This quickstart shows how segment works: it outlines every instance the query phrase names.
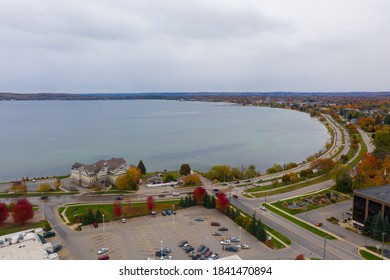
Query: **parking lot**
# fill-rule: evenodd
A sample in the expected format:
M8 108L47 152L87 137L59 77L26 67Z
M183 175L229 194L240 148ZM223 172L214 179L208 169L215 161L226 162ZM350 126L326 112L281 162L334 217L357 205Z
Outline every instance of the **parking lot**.
M181 260L187 260L192 259L177 244L182 240L187 240L195 249L202 244L206 246L214 253L218 253L220 258L233 255L238 255L243 259L256 259L269 258L273 251L257 240L244 230L241 230L241 242L249 245L251 249L243 249L238 252L230 252L222 250L221 239L228 239L232 236L239 237L240 231L238 226L232 221L217 210L213 209L206 209L203 207L194 207L186 209L179 210L176 215L163 216L159 213L156 217L147 216L130 219L125 223L117 221L104 224L104 231L101 223L98 229L91 226L85 227L82 232L75 233L70 242L77 244L79 253L82 259L98 259L97 250L102 247L109 247L108 253L111 259L143 260L149 258L160 259L155 256L156 251L160 251L161 247L170 247L172 259ZM228 228L228 232L221 232L223 236L212 236L212 233L218 230L218 226L211 226L212 221L217 221L224 227ZM204 217L204 221L194 221L199 217ZM65 255L64 258L72 258ZM231 243L236 245L239 243Z

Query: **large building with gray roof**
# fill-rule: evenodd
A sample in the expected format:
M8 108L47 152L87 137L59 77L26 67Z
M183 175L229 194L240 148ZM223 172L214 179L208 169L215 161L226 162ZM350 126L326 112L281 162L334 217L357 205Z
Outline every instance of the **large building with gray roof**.
M85 164L77 162L71 167L71 178L72 182L81 186L88 187L95 185L101 185L105 186L109 184L115 184L116 179L120 176L126 174L128 167L126 161L122 158L113 158L109 160L101 160L95 163L91 164Z
M390 185L382 185L384 186L375 187L364 189L355 190L353 200L353 217L352 215L353 224L357 227L363 227L365 221L368 217L372 217L380 213L384 219L387 215L390 219Z

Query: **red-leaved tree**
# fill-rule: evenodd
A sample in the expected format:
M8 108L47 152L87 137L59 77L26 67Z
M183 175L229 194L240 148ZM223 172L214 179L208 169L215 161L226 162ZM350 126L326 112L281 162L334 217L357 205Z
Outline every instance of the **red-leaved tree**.
M155 206L155 203L153 198L152 196L148 196L146 200L147 209L150 211L154 211L153 210Z
M4 203L0 203L0 224L5 221L8 217L9 215L9 211L7 205Z
M228 198L225 193L221 192L217 194L216 203L216 208L224 212L228 207L230 203Z
M116 217L118 217L122 216L122 208L119 202L117 201L114 202L113 212Z
M13 208L12 213L12 217L15 223L24 223L28 220L33 218L34 217L34 213L32 204L26 199L23 198L18 200Z
M192 194L197 203L197 204L201 204L202 203L204 198L206 194L206 190L202 187L197 187L193 192L193 194Z

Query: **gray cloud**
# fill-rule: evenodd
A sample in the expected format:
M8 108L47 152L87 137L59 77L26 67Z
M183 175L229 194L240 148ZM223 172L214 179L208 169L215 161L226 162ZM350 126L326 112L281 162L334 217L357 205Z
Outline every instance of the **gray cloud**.
M147 0L129 1L113 0L57 1L53 0L27 1L12 1L0 0L0 87L0 91L29 92L45 91L64 92L129 92L174 91L311 91L389 90L390 58L388 54L390 47L390 20L386 13L390 8L390 3L384 0L313 1L303 0L295 1L217 0L211 1Z

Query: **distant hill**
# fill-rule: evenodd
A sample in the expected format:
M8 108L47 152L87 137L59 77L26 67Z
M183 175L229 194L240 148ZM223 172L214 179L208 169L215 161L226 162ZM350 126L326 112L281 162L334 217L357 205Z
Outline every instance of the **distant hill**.
M215 97L255 97L257 96L268 97L299 96L304 97L316 96L321 97L334 97L336 96L355 97L390 96L390 92L164 92L158 93L109 93L99 94L95 93L81 94L55 93L32 93L28 94L16 93L0 93L0 100L115 100L138 99L179 99L183 98L185 99L210 96Z

